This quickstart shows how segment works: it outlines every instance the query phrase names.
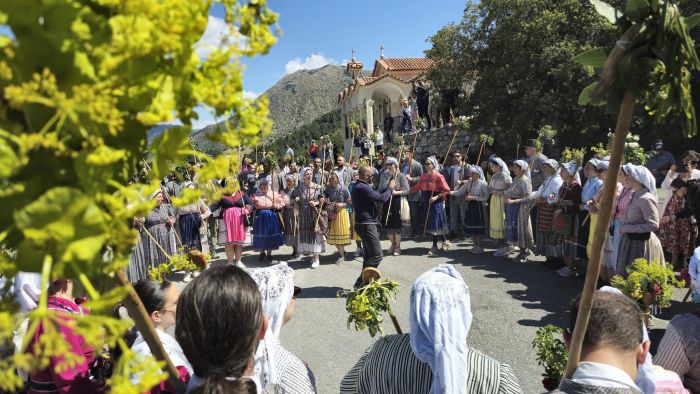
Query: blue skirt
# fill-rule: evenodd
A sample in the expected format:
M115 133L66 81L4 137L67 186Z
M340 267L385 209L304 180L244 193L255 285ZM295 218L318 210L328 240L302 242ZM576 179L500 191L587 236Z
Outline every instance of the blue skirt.
M445 205L443 200L439 199L431 205L428 210L431 193L423 192L422 197L424 207L424 212L428 215L427 220L426 233L433 235L443 235L449 233L449 223L446 219L445 210ZM426 220L425 213L423 219Z
M180 233L182 238L182 242L185 252L194 249L201 251L200 228L202 222L200 213L196 212L190 214L180 215L178 221Z
M520 204L505 204L505 234L506 242L512 245L518 245L518 219L520 207Z
M465 223L463 227L465 235L474 236L484 236L486 224L485 217L485 210L482 202L475 200L468 200L467 203Z
M255 213L253 228L253 247L257 250L264 250L277 249L284 244L284 240L283 233L280 227L278 213L270 210L260 210Z

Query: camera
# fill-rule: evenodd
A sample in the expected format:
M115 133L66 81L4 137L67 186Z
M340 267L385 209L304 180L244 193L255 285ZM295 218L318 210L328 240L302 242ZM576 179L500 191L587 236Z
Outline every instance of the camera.
M691 164L689 160L680 160L676 162L676 171L679 173L686 173L688 172L688 168Z

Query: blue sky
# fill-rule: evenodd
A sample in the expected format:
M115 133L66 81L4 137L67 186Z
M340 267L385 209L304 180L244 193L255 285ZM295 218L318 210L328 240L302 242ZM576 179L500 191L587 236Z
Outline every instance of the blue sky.
M461 19L466 0L417 0L383 1L358 0L348 1L325 0L268 0L268 7L280 15L278 24L283 33L267 55L241 59L246 66L244 73L244 90L248 97L254 97L264 92L286 74L301 69L313 69L329 64L343 64L350 59L353 47L359 61L363 62L366 69L371 69L380 52L380 45L384 45L386 57L420 57L428 46L426 39L443 26ZM214 5L203 41L209 38L214 42L223 30L223 8L219 5ZM198 107L199 119L193 126L198 129L214 122L213 116ZM0 26L0 34L8 32Z

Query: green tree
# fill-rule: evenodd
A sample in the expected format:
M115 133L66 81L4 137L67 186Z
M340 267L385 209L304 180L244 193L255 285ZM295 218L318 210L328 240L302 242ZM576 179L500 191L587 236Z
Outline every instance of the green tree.
M0 2L0 23L7 26L13 35L0 37L0 203L0 245L10 253L0 253L0 272L9 279L18 271L41 272L43 289L52 278L71 278L88 293L93 314L78 319L76 330L96 349L120 346L125 353L109 383L115 393L141 393L163 377L152 358L136 360L120 338L129 323L110 317L112 305L127 295L130 312L157 357L166 363L170 381L177 387L176 372L159 345L132 288L125 281L123 273L137 235L131 227L132 218L146 214L153 204L139 201L139 194L148 195L173 164L195 154L188 139L196 105L206 105L216 116L236 116L236 125L211 136L226 145L253 144L270 129L266 99L253 102L243 98L241 68L238 58L267 52L276 39L272 28L278 17L261 1L222 0L228 32L218 47L206 56L200 56L195 47L207 25L212 1L166 0L7 0ZM45 368L50 356L67 355L65 368L75 361L52 323L57 317L47 309L47 294L43 292L37 309L29 314L30 322L24 345L31 339L39 323L44 323L46 339L35 347L37 358L22 353L0 356L0 389L13 391L23 383L13 374L17 364L26 369ZM0 342L9 344L13 329L24 317L17 314L5 291L0 316ZM236 158L214 157L200 171L200 183L228 175ZM152 161L148 177L152 185L144 190L126 185L148 153ZM147 146L147 130L156 124L178 117L186 126L168 129ZM143 370L141 385L130 385L129 373ZM193 202L200 193L188 192L176 204Z
M463 103L457 103L459 114L474 115L473 124L475 131L489 133L497 137L495 151L512 152L524 139L536 136L536 131L545 125L551 125L559 131L558 140L559 146L589 146L605 140L617 109L614 104L607 107L581 107L577 101L578 93L589 84L594 72L591 68L576 63L571 59L576 55L592 48L608 45L615 37L616 28L600 18L590 4L576 0L485 0L467 2L462 20L458 23L448 25L429 38L432 46L425 54L436 62L428 74L438 90L473 84L473 91ZM661 124L653 124L642 108L638 108L632 130L642 136L642 145L647 145L654 136L662 135L670 141L681 141L683 137L678 123L669 120ZM685 15L695 13L700 6L693 0L683 0L678 2ZM696 93L693 100L700 101L700 96Z

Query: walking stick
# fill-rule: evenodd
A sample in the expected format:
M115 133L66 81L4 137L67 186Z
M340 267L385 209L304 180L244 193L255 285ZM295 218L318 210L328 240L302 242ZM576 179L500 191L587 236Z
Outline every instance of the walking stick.
M428 207L424 224L424 227L422 235L425 235L427 228L427 224L429 220L430 209L431 209L433 203L431 201L434 196L434 191L431 190L431 195L429 199L428 200ZM431 185L434 181L434 177L431 173Z
M445 164L449 155L454 141L459 130L459 129L456 128L451 141L448 147L447 153L446 154L443 160L442 166L444 167Z
M480 159L485 145L485 141L482 141L481 144L480 148L475 165L480 166Z
M156 245L161 251L169 261L172 261L172 257L166 252L162 246L155 238L145 227L143 224L139 224L139 225L144 231L147 235Z
M613 144L610 164L606 181L603 186L603 190L601 199L602 204L595 230L593 237L591 252L576 322L572 336L569 359L566 366L565 377L570 378L578 365L584 337L588 324L597 282L599 276L604 239L608 229L616 188L619 170L624 152L625 138L628 133L633 114L635 102L635 96L631 91L625 91L618 115L616 128L613 138Z

